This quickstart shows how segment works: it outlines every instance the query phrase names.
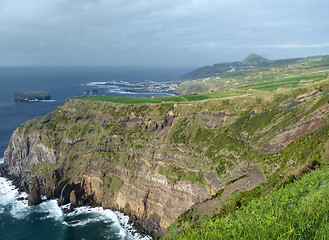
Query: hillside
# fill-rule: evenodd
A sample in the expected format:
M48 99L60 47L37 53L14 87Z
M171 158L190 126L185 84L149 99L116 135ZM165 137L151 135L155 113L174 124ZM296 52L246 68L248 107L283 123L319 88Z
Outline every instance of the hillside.
M137 227L157 237L161 237L168 227L165 237L183 237L187 234L194 234L191 229L202 232L199 227L222 218L253 200L265 196L304 174L328 163L328 146L329 79L282 91L269 92L240 90L224 92L220 94L211 94L149 99L140 99L139 103L130 103L130 98L101 97L69 99L52 112L22 124L13 134L5 154L5 163L8 176L14 177L17 184L30 193L30 203L34 204L40 193L50 198L58 197L61 204L102 206L129 214ZM208 216L211 222L207 222Z
M256 90L273 91L282 88L286 88L299 87L306 83L319 81L327 78L329 70L329 56L318 56L302 58L275 60L268 60L256 54L251 54L246 59L241 62L237 62L217 64L197 69L190 73L185 74L181 79L184 80L176 90L177 94L188 94L197 93L216 92L223 89L236 89L245 90L252 89Z
M257 54L253 53L254 54L251 54L244 59L243 62L244 63L248 65L261 66L267 66L271 64L271 61Z
M327 219L329 212L329 200L328 196L329 188L329 170L327 166L319 170L310 173L302 177L297 181L292 184L288 184L276 191L261 199L252 201L248 204L235 212L222 219L218 219L214 216L205 218L203 222L186 231L172 239L276 239L328 239L329 235L328 231L329 223Z

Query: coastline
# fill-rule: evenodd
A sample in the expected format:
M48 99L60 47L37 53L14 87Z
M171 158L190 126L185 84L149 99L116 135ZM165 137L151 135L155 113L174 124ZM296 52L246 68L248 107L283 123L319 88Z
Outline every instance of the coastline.
M42 203L36 206L28 206L28 194L21 188L17 187L17 181L15 185L15 179L8 179L8 175L6 176L5 165L2 163L4 159L0 159L0 191L2 199L1 198L0 204L8 205L12 203L12 209L11 213L15 219L23 219L32 212L37 211L32 209L40 209L49 214L43 219L53 218L70 228L78 227L84 226L92 222L102 221L107 222L113 222L113 225L119 229L120 236L124 239L131 240L135 239L146 240L152 240L150 236L140 233L135 229L134 224L130 222L130 217L120 212L109 209L105 209L101 207L81 206L75 208L67 212L67 209L70 209L70 204L59 206L58 199L48 199L44 196L42 196ZM71 218L75 218L80 215L87 215L90 214L96 216L79 221L76 220L72 221L68 220ZM0 214L3 214L4 208L0 207Z

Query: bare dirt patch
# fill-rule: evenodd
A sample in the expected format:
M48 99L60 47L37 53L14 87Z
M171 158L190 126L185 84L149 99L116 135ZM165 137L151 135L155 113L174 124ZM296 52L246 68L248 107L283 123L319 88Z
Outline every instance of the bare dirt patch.
M257 167L258 166L254 166L250 171L248 176L244 178L238 180L226 186L221 198L219 199L217 198L206 201L197 207L197 211L204 215L207 215L215 211L215 212L219 212L221 208L221 203L225 201L231 194L235 192L248 191L259 185L261 183L265 181L263 174Z

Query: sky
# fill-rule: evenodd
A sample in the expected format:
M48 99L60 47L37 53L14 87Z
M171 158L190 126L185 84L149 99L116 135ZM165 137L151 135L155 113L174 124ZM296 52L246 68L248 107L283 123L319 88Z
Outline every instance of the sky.
M78 65L125 66L202 66L216 63L243 60L249 53L257 53L269 59L278 59L329 54L329 0L323 0L134 0L0 0L0 66L74 66Z

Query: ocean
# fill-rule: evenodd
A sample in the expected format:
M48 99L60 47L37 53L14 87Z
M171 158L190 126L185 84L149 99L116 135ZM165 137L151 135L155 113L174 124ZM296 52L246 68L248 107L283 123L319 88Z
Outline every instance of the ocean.
M99 95L140 96L157 96L172 95L175 88L180 82L176 80L171 80L193 69L190 68L170 67L37 67L1 67L0 73L0 165L4 160L4 152L9 142L12 132L22 123L37 116L43 115L52 111L62 102L70 97L95 93ZM62 240L139 239L150 239L149 237L139 235L128 222L128 217L118 212L100 208L82 207L71 213L65 214L62 207L58 207L57 200L44 201L40 206L28 207L26 201L16 200L21 197L26 198L26 193L19 193L9 180L0 177L0 240L7 240L33 239ZM14 102L14 92L44 90L52 96L50 101Z

